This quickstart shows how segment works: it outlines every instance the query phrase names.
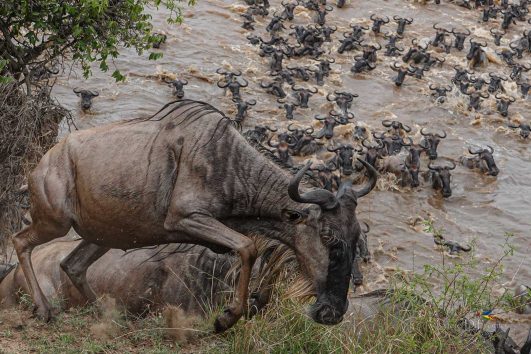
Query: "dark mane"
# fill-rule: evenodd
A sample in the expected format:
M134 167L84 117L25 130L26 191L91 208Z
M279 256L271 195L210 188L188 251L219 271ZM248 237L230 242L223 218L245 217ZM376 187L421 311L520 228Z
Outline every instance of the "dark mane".
M222 137L227 128L232 125L237 128L240 127L239 123L229 118L220 110L205 102L187 99L183 99L170 102L165 105L156 113L150 117L141 121L161 121L165 119L173 121L179 119L179 122L175 125L179 125L184 123L191 124L208 115L214 113L218 114L222 117L218 121L215 130L207 144L213 140L221 126L224 127L218 137ZM171 114L182 108L184 108L177 114Z

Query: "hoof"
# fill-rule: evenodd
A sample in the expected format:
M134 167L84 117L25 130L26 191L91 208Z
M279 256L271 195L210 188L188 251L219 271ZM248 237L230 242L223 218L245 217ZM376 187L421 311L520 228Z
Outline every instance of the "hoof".
M35 307L33 312L35 316L36 317L45 322L50 322L53 316L50 308L46 306L39 306Z
M225 309L223 314L219 316L216 320L214 324L214 328L216 333L220 333L225 331L233 326L241 316L236 315L232 309Z

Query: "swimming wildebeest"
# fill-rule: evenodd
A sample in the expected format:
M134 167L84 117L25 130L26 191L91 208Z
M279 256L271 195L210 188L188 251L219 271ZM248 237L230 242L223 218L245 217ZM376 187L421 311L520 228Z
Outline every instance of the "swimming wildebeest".
M96 91L87 90L75 88L74 87L73 91L77 96L81 98L81 102L80 102L82 110L87 110L91 108L93 98L99 96L99 93Z
M470 154L475 155L472 157L462 156L459 161L466 167L472 169L478 169L482 172L487 174L491 176L498 176L499 170L494 160L493 154L494 150L491 146L487 145L487 149L479 148L481 149L474 150L470 147L468 150Z
M301 268L312 283L318 297L310 312L312 319L323 324L340 323L348 306L347 295L353 255L352 245L356 244L361 229L355 215L358 199L369 193L376 185L377 171L365 161L359 161L367 168L368 178L358 190L348 182L343 183L336 194L320 189L300 191L300 183L310 166L306 165L294 176L279 167L251 146L233 126L233 122L217 109L203 102L182 100L169 103L152 117L107 125L72 133L46 153L28 179L31 223L13 236L13 243L35 304L37 315L46 321L51 318L50 306L40 287L32 267L31 254L34 247L63 236L73 227L83 240L78 247L61 262L61 266L75 286L88 301L96 301L96 296L86 281L86 269L111 248L128 249L168 243L186 243L203 245L219 253L234 251L241 257L241 267L233 301L215 321L215 331L223 331L230 327L246 312L250 275L257 253L254 243L245 235L256 233L283 242L295 251Z

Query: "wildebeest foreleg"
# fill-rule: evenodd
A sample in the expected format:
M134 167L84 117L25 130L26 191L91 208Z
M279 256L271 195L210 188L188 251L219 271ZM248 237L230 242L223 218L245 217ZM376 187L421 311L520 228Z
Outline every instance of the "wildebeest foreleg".
M105 254L110 249L99 246L84 240L82 241L66 258L62 260L60 264L62 268L79 292L84 296L88 303L96 302L96 295L86 280L86 272L90 265Z
M195 213L180 221L175 226L176 231L183 232L198 239L200 241L233 249L239 253L241 260L241 267L233 301L216 320L214 325L216 332L221 332L231 327L244 313L247 309L247 304L250 278L252 268L257 256L257 250L252 240L245 236L229 228L214 218L204 215Z
M363 284L363 275L360 269L358 261L359 258L355 258L352 263L352 275L351 280L354 287Z

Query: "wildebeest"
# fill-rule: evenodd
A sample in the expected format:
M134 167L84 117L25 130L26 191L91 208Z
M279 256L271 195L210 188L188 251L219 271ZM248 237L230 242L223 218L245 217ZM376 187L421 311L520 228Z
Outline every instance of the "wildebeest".
M173 93L176 97L180 99L184 97L185 93L184 92L184 86L188 84L188 81L185 79L176 79L174 80L163 80L173 89Z
M499 170L494 160L493 154L494 150L491 146L487 146L487 149L479 148L481 149L474 150L470 147L468 150L470 154L475 155L472 157L462 156L459 161L466 167L472 169L479 169L483 173L485 173L491 176L496 176L499 174Z
M313 87L314 88L305 88L300 86L294 85L291 87L294 92L293 95L294 97L297 101L298 105L302 108L308 108L308 102L310 97L318 92L317 88Z
M455 241L449 241L445 239L441 236L436 236L438 237L434 237L434 241L437 245L448 248L451 255L456 255L461 252L467 252L471 251L471 247L469 245L465 246L463 246L457 242Z
M366 151L364 159L368 163L372 166L376 168L377 163L378 159L382 157L383 156L383 152L385 147L383 142L382 141L377 139L377 145L371 144L367 139L363 139L362 142L362 146L366 148Z
M516 129L520 129L520 136L525 139L526 139L530 136L531 132L531 125L527 123L520 123L516 125L511 123L510 123L507 125L511 128Z
M334 161L336 165L340 170L341 174L348 176L354 173L353 161L354 155L354 151L359 152L363 150L356 149L352 146L348 144L344 144L337 147L328 147L327 150L336 154Z
M399 35L403 35L406 25L413 23L413 18L403 18L396 15L392 17L397 24L397 29L396 33Z
M503 86L502 81L507 81L508 79L504 76L493 73L489 73L490 80L489 81L488 92L490 93L494 93L497 91L505 92L505 88Z
M228 254L217 254L205 247L182 244L177 244L127 251L112 249L96 261L87 273L87 281L98 296L110 294L123 309L135 315L144 315L151 311L159 310L166 305L180 306L187 314L203 315L210 306L220 305L224 298L222 294L230 291L230 282L216 281L225 278L236 258ZM66 307L84 305L86 301L58 264L84 241L78 240L57 240L37 249L32 255L37 277L42 285L42 290L47 298L63 302ZM17 304L19 296L30 291L24 277L22 268L18 267L0 282L0 307L6 308Z
M248 110L250 107L256 105L256 100L252 99L248 101L245 101L241 99L239 100L233 99L233 102L235 102L237 111L234 120L239 123L240 123L246 118Z
M81 107L83 110L87 110L91 108L92 104L92 99L95 97L99 96L99 92L90 90L86 90L77 88L74 88L73 91L77 96L81 98L81 102L80 103Z
M441 139L446 138L447 134L443 129L442 134L430 132L426 129L422 128L420 132L423 137L423 141L421 143L425 146L427 150L427 154L430 160L436 160L438 155L437 153L437 149Z
M241 98L240 88L244 88L248 86L248 82L246 79L242 78L240 79L244 82L240 82L238 77L236 76L238 75L231 76L230 75L228 80L227 78L227 74L225 74L225 81L222 79L218 81L217 86L220 88L226 89L228 88L232 95L232 99L240 100Z
M278 131L276 130L278 129L267 126L255 126L254 129L247 130L247 131L242 134L244 135L245 139L251 142L260 143L264 142L267 139L268 131L274 132Z
M314 119L318 120L323 122L323 126L321 130L317 133L315 137L318 139L320 139L324 137L327 139L332 139L334 135L334 129L337 125L341 124L340 123L336 117L329 113L328 115L323 115L319 114L314 117Z
M464 50L464 42L467 36L471 34L470 30L466 29L466 32L463 32L457 31L454 27L451 31L455 38L454 47L460 51Z
M294 118L294 113L297 107L299 107L299 104L295 102L289 102L284 99L278 97L277 101L280 105L279 107L283 108L285 110L286 114L286 119L291 120L295 119Z
M452 195L451 182L451 172L449 172L457 167L453 161L451 166L435 166L430 162L428 165L430 172L428 175L429 179L431 179L433 189L441 191L443 197L446 198L450 197Z
M283 80L282 78L277 76L271 83L266 83L262 82L260 83L260 87L265 88L267 93L269 93L277 97L278 98L285 98L286 94L283 88Z
M517 86L520 88L521 96L523 99L527 98L529 91L530 86L531 88L531 84L527 81L519 81L518 83L517 81Z
M350 93L348 92L341 92L337 90L336 90L332 93L328 93L326 97L326 99L330 102L335 102L340 110L345 114L347 114L352 105L353 99L359 97L359 95Z
M482 48L487 46L486 42L481 43L474 40L471 38L469 39L470 45L469 52L466 57L470 64L471 68L482 65L483 66L487 64L488 62L485 52Z
M508 115L508 111L510 104L515 102L516 101L515 97L510 96L504 97L498 94L495 95L496 101L496 106L498 111L503 117L507 117Z
M446 99L447 95L447 92L451 92L452 90L452 86L444 86L429 84L429 89L433 91L431 95L433 96L436 102L444 103Z
M498 30L494 28L491 28L490 31L491 35L493 36L495 45L500 46L502 37L506 34L506 32L502 30Z
M476 92L472 92L468 93L468 92L463 93L469 96L468 110L472 110L472 109L476 110L476 111L480 109L481 103L481 98L488 98L489 94L485 92L475 91Z
M371 29L374 33L378 34L381 30L381 26L390 22L389 18L386 15L385 18L380 17L375 14L373 14L370 16L370 20L374 21Z
M200 244L220 253L236 251L242 261L233 301L215 321L215 330L223 331L230 327L246 312L250 275L257 253L254 243L244 234L263 233L265 237L279 240L294 250L300 265L318 295L309 315L317 322L331 325L340 322L348 306L347 295L351 271L354 245L359 237L360 227L355 215L357 200L370 192L376 184L377 171L361 159L369 177L359 189L354 189L349 182L342 183L337 194L322 189L300 192L301 180L311 165L307 164L294 176L280 168L251 146L232 125L231 120L212 106L202 102L182 100L169 103L152 117L124 122L73 132L46 153L28 179L28 189L31 196L31 223L13 236L12 240L39 317L45 320L51 319L51 308L40 287L32 266L31 253L34 247L65 235L72 226L84 240L60 264L75 286L88 301L95 302L96 296L86 280L86 269L111 248L128 249L170 243Z
M407 75L411 75L413 72L411 71L413 70L408 67L404 67L400 66L397 62L395 62L389 67L398 73L394 80L393 80L396 86L400 87L403 83Z

